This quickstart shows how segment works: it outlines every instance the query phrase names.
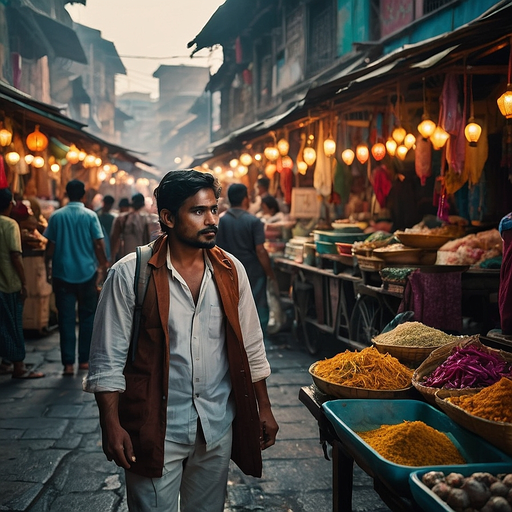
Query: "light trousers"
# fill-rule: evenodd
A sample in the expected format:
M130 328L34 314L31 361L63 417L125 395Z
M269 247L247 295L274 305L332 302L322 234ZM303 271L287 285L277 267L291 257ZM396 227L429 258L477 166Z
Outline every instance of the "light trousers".
M232 432L230 428L227 434L212 448L207 451L202 435L198 433L195 444L191 446L165 441L165 453L163 474L162 478L148 478L126 471L126 483L128 508L130 512L199 512L222 512L224 508L232 443Z

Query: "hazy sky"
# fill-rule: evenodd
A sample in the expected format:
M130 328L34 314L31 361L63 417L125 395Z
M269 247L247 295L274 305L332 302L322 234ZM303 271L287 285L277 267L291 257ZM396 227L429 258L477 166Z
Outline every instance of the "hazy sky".
M67 9L75 22L101 31L102 37L114 43L127 71L127 76L118 75L116 83L116 94L128 91L149 92L155 98L158 94L158 80L151 76L160 65L171 65L184 64L198 66L216 66L216 62L208 58L209 50L200 51L191 59L187 43L195 38L223 0L87 0L87 5L73 4L67 5ZM136 56L144 58L127 58Z

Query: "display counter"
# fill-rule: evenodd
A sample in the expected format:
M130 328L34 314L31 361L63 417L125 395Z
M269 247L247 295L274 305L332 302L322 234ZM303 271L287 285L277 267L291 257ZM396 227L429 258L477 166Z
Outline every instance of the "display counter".
M351 348L363 348L371 344L372 338L382 330L396 315L403 297L404 287L384 286L378 270L360 269L355 258L338 255L317 253L315 258L316 266L309 265L280 257L273 257L274 268L283 293L290 291L294 305L298 334L312 354L316 353L321 345L323 336L333 336L343 344ZM463 334L485 334L494 327L499 319L497 315L497 297L499 286L499 270L489 270L432 265L421 267L421 271L435 273L442 272L461 272L461 281L462 315L464 319Z

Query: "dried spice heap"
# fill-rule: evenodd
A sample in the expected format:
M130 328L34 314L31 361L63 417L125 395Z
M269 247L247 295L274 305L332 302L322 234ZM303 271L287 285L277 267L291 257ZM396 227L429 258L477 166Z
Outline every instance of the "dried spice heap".
M413 371L402 364L395 358L388 354L381 354L375 347L368 347L358 352L357 350L353 352L348 350L333 357L319 362L315 365L314 374L319 377L332 383L353 387L378 390L391 390L402 389L410 386Z
M374 338L375 342L387 345L425 347L437 347L445 345L456 340L457 336L449 335L437 329L427 326L420 322L406 322L396 326L393 330L379 335Z
M454 445L446 435L421 421L404 421L403 423L392 425L383 425L377 429L365 432L358 432L359 436L384 458L394 463L407 466L426 466L466 464L465 460Z
M512 380L504 377L496 383L472 395L449 397L447 401L463 409L469 413L476 416L493 421L512 423Z

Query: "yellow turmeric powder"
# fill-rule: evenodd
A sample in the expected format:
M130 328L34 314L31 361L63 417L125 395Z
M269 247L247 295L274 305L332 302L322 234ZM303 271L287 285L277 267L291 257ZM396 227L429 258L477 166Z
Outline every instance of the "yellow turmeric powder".
M470 414L493 421L512 423L512 380L503 376L499 381L483 389L476 394L457 396L447 398L447 401L463 409Z
M314 374L323 379L336 384L347 386L378 390L390 390L401 389L411 386L411 382L413 371L401 363L394 357L387 353L381 353L374 347L367 347L359 352L356 350L352 352L347 350L331 358L320 361L314 366Z
M356 432L359 436L384 458L394 463L407 466L424 466L465 464L466 462L455 446L446 435L421 421L404 421L403 423L392 425L383 425L377 429L365 432Z

